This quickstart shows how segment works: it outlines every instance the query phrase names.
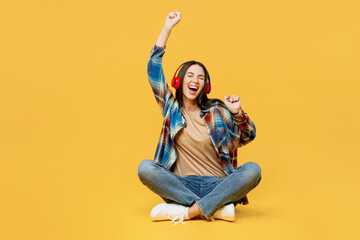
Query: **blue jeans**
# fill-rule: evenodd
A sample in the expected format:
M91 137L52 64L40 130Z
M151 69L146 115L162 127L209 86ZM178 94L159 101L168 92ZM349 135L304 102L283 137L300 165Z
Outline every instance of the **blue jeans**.
M152 191L160 196L165 202L169 203L173 202L190 207L196 202L200 210L207 219L211 219L211 217L218 209L227 204L232 203L236 206L244 196L258 185L261 179L261 170L258 164L254 162L248 162L240 166L232 173L223 178L208 176L192 176L182 177L172 172L153 160L147 159L139 163L138 174L140 181Z

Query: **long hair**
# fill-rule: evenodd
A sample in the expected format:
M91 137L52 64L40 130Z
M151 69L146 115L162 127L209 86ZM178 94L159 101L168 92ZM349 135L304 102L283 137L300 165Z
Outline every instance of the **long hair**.
M222 100L216 98L210 99L209 99L205 93L206 88L209 83L209 74L207 70L203 64L199 62L193 60L183 63L184 64L181 68L178 74L180 78L180 85L178 89L176 91L176 98L181 109L183 106L183 81L186 73L189 67L195 64L197 64L203 68L205 75L205 83L203 88L196 100L197 101L197 105L202 109L207 109L213 106L218 105L227 108L227 107Z

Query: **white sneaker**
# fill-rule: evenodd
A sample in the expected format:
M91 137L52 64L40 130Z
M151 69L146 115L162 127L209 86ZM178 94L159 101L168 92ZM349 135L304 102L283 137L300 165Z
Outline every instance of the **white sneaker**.
M189 219L188 214L188 207L181 205L173 203L167 204L169 203L163 203L156 205L152 210L150 214L150 218L154 220L171 220L173 221L175 225L179 223L186 224L182 221L188 219ZM180 221L174 222L174 221L178 219Z
M224 206L218 210L217 210L213 216L214 219L219 219L229 221L235 221L235 208L233 203L231 203Z

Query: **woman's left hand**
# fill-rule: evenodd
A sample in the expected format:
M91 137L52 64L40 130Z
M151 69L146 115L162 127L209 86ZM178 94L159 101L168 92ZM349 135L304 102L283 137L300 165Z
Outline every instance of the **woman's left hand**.
M231 113L236 114L240 111L240 107L241 101L239 97L235 95L226 95L224 98L224 102L231 112Z

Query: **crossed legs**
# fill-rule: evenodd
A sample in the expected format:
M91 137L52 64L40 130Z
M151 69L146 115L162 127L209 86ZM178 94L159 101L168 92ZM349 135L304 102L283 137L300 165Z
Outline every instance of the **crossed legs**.
M139 164L138 171L139 180L152 191L164 199L170 200L182 205L189 207L188 211L189 219L199 215L202 215L208 219L220 208L224 205L238 201L259 184L261 177L261 170L258 164L254 162L248 162L238 167L236 171L223 178L223 180L208 194L201 198L194 193L183 184L179 176L173 173L158 163L153 160L146 159Z

